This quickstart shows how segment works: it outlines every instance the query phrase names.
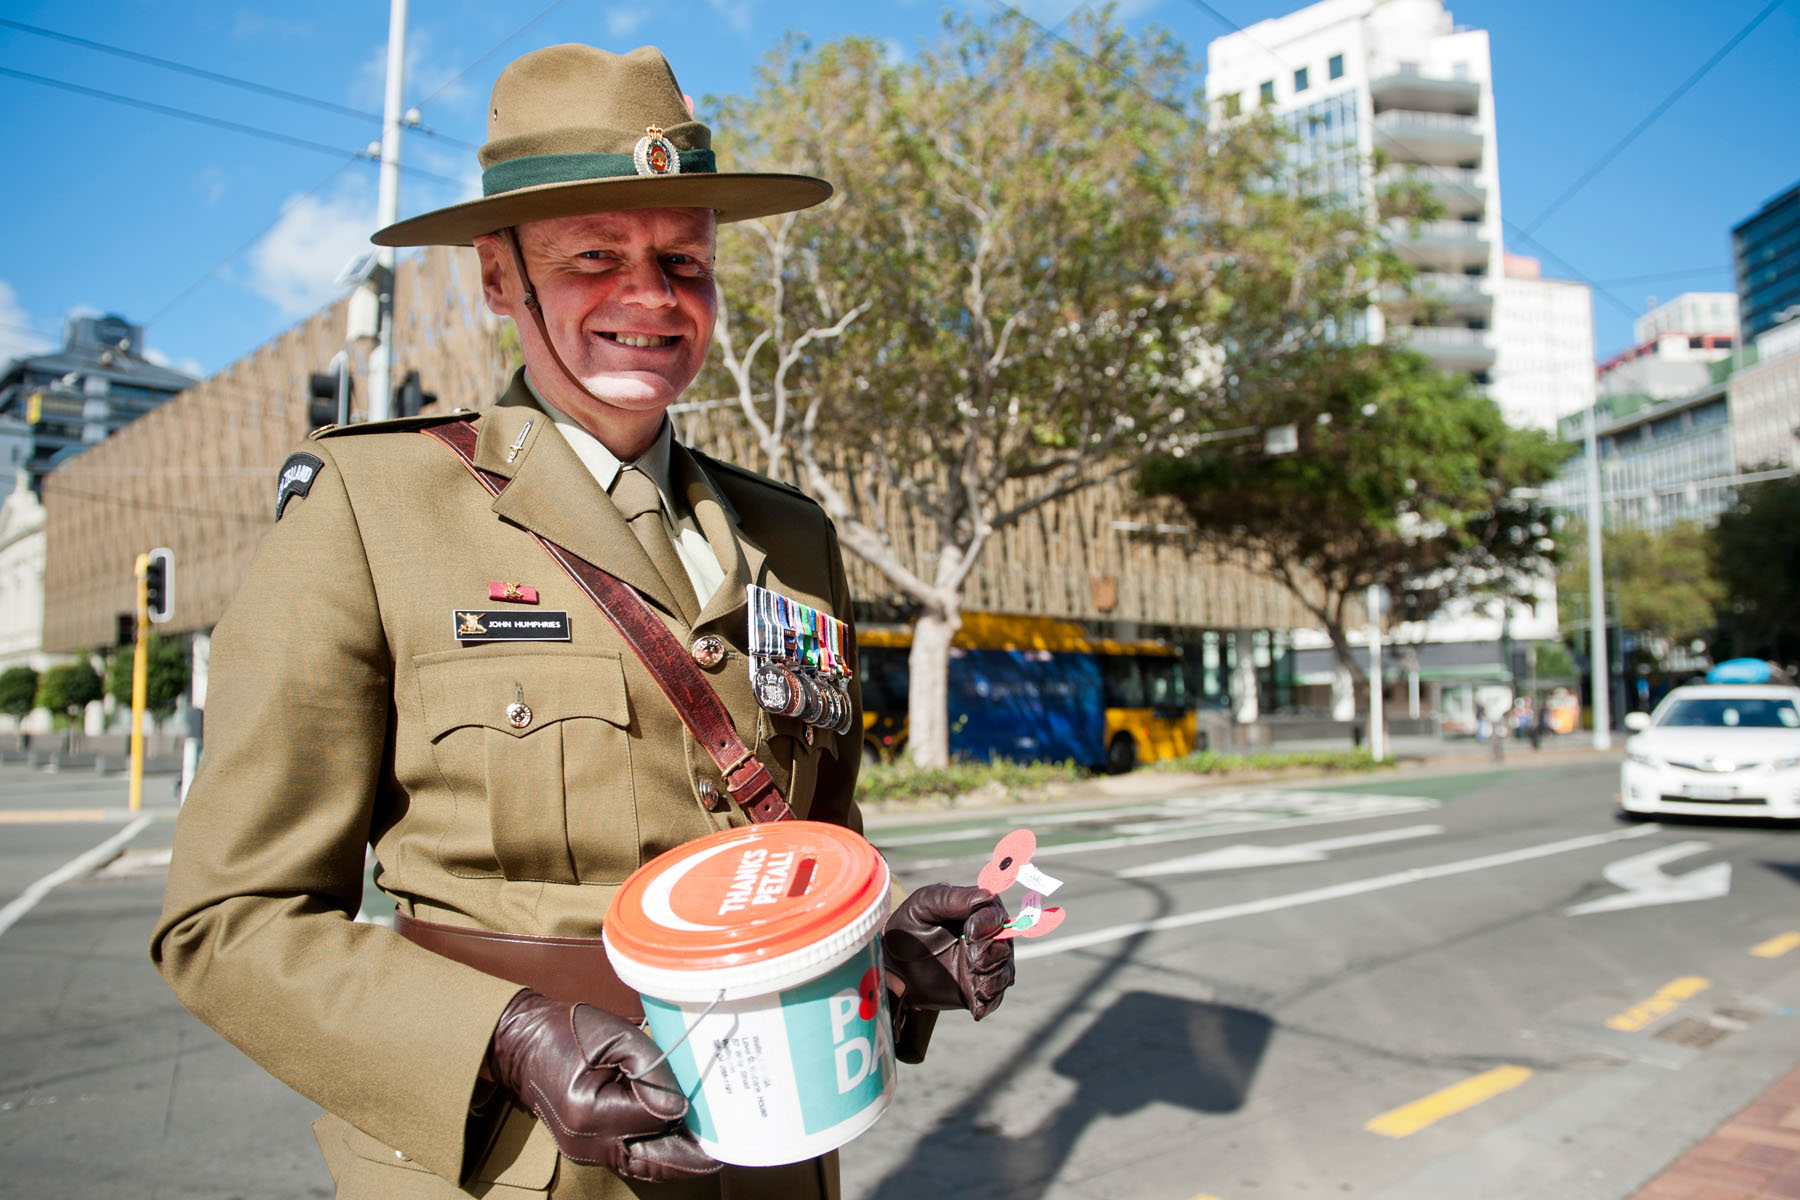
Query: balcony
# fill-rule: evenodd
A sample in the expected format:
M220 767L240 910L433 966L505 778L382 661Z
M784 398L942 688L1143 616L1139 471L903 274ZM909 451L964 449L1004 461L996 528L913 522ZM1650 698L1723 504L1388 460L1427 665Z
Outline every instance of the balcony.
M1386 70L1378 62L1369 83L1377 114L1391 108L1448 114L1471 115L1477 112L1480 98L1480 83L1470 80L1458 80L1426 75L1416 66L1394 66Z
M1388 335L1394 344L1405 345L1426 355L1441 369L1475 372L1491 368L1496 360L1492 330L1437 326L1389 326Z
M1431 311L1463 319L1489 317L1493 311L1494 295L1487 277L1421 270L1413 279L1410 290L1398 286L1384 289L1381 299L1384 306L1395 315Z
M1456 275L1463 275L1471 268L1487 268L1490 246L1484 226L1480 222L1439 220L1423 222L1389 221L1386 226L1390 242L1397 253L1422 272Z
M1375 144L1398 162L1457 167L1479 162L1483 157L1484 139L1481 128L1474 116L1405 110L1390 110L1374 114L1373 126Z
M1443 207L1446 215L1455 218L1481 215L1486 211L1487 185L1481 172L1464 168L1409 165L1386 168L1377 177L1377 184L1384 188L1395 184L1412 183L1423 185Z

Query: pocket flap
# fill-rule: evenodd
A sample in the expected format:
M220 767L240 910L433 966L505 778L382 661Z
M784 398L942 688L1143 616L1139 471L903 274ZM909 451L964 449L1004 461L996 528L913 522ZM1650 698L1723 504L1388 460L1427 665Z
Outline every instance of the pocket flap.
M487 1155L473 1173L470 1182L498 1185L543 1193L554 1179L559 1153L550 1131L523 1109L513 1104L509 1107ZM340 1118L327 1113L314 1123L314 1131L329 1162L335 1157L329 1143L335 1142L357 1158L399 1169L430 1174L425 1167Z
M799 719L775 714L767 714L770 737L787 737L795 740L798 752L803 752L810 747L806 740L807 724ZM839 734L821 727L814 727L811 748L825 752L835 759L839 756L838 746Z
M616 653L468 655L454 650L447 655L432 653L414 661L425 724L435 742L454 729L477 725L520 737L568 718L596 718L622 728L630 726L630 710L621 660ZM521 724L509 718L509 709L517 702L529 708L529 718Z

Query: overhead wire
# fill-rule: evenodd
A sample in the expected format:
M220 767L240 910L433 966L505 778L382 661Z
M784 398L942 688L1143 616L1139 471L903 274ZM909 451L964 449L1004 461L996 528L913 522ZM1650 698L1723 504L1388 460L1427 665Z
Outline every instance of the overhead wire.
M555 11L567 4L569 0L554 0L548 6L466 65L463 69L440 85L420 102L421 106L428 104L451 87L458 83L479 65L491 57L505 46L542 21Z
M381 113L356 108L320 98L217 72L134 50L6 18L0 16L0 26L55 40L213 82L308 106L342 116L379 123L384 119ZM416 131L468 149L476 149L473 144L422 125L414 125Z
M1572 183L1547 206L1523 231L1528 234L1536 230L1560 209L1706 75L1782 4L1784 0L1771 0L1768 4L1742 27L1716 52L1663 99L1636 125L1598 158Z
M287 215L293 202L298 199L308 198L319 194L356 161L347 160L338 166L308 191L287 200L274 218L260 228L249 238L233 249L166 302L142 323L146 326L153 325L191 295L227 265L245 253L271 232Z
M369 157L364 151L347 152L342 147L314 141L193 111L6 67L0 67L0 75L141 109L315 152L344 157L352 161L365 160ZM420 177L460 187L464 181L401 163L401 170Z

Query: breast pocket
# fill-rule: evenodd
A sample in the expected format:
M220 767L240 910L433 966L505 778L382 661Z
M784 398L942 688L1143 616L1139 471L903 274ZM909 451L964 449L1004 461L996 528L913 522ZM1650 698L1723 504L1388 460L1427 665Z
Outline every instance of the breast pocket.
M639 836L630 757L630 712L622 664L617 654L517 654L472 656L454 651L415 659L422 709L438 766L457 798L456 825L485 824L500 874L509 880L563 883L618 883L639 864ZM579 872L571 845L570 829L585 828Z

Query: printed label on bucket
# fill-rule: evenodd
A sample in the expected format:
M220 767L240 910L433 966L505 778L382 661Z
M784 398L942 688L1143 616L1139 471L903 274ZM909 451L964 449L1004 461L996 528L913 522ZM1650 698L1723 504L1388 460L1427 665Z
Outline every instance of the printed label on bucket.
M833 1127L880 1100L893 1065L886 997L878 964L876 945L873 941L861 953L819 979L782 993L782 1006L798 1079L829 1082L829 1086L802 1087L799 1097L807 1134Z
M885 990L881 985L877 944L873 940L852 958L819 978L783 992L721 1004L703 1017L704 1005L681 1006L646 996L643 1003L654 1041L666 1047L683 1038L667 1060L689 1100L688 1124L709 1154L728 1162L757 1166L796 1161L839 1147L865 1129L884 1111L893 1088L894 1064Z

